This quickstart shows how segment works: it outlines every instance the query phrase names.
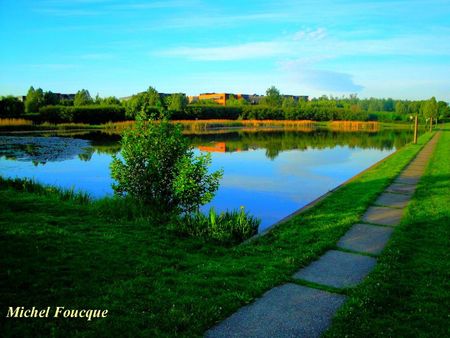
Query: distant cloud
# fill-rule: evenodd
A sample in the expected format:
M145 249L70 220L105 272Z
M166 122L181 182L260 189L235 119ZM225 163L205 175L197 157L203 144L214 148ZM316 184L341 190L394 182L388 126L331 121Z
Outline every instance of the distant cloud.
M293 41L297 41L305 39L312 40L319 40L324 38L327 34L326 29L322 28L317 28L319 29L313 30L309 29L296 32L292 37Z
M189 59L196 60L219 61L250 59L270 57L286 54L287 50L287 46L284 46L276 42L256 42L250 43L218 47L209 47L203 48L191 47L183 47L171 49L160 52L160 55L178 57L185 57Z
M351 74L340 72L327 70L315 69L313 60L306 59L297 59L299 60L292 61L280 62L280 70L284 71L288 76L289 80L293 83L297 85L323 91L344 92L359 92L365 88L359 84L355 84Z
M175 57L183 57L194 60L213 61L218 61L235 60L265 58L279 56L285 56L290 55L298 50L298 45L305 41L316 41L322 39L326 36L326 31L323 27L318 29L301 31L289 36L269 41L254 42L216 47L179 47L158 52L159 55Z
M88 60L101 60L112 59L114 56L112 54L104 53L93 53L89 54L85 54L80 56L81 59Z

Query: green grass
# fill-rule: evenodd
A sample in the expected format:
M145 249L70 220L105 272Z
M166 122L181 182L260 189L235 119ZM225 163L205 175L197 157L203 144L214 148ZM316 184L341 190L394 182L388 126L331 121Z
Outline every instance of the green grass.
M347 304L342 308L333 322L333 326L325 337L448 337L450 326L449 314L450 298L450 171L450 132L447 128L442 134L432 158L412 200L407 209L406 215L400 226L396 228L389 244L379 259L376 269L364 283L352 292Z
M80 203L70 198L65 200L57 193L28 192L4 181L0 186L0 288L1 310L3 336L129 336L133 337L146 336L201 336L204 331L275 286L290 281L293 273L333 247L338 240L360 217L366 209L415 155L432 135L426 134L420 138L419 145L407 145L392 156L338 190L313 208L281 225L266 235L246 244L230 248L190 237L182 237L176 232L169 231L163 221L127 214L125 205L111 199L97 202ZM80 319L5 319L7 306L22 306L109 309L109 317L88 322Z

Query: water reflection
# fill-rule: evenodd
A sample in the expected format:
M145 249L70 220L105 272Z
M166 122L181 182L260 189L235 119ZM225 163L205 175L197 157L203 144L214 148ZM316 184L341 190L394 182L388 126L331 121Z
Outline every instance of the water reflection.
M242 205L251 213L262 219L261 230L310 202L399 148L410 140L410 131L389 130L376 132L339 132L326 130L298 131L279 131L251 132L236 131L226 133L188 136L198 152L203 151L211 152L213 160L212 171L223 167L224 175L219 190L214 200L202 210L213 206L219 211L238 208ZM109 166L112 155L120 152L119 135L106 135L100 132L88 132L72 134L47 133L37 136L0 136L0 175L12 177L33 177L39 182L87 191L94 197L99 197L112 194ZM35 167L36 163L46 164Z

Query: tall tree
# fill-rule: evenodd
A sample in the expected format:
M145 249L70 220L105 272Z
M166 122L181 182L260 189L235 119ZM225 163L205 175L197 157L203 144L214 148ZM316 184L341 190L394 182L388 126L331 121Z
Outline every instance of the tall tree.
M436 100L434 96L432 98L428 100L423 103L421 108L423 116L428 120L429 118L430 122L430 130L431 132L433 120L437 118L438 110L438 105Z
M44 104L44 97L43 90L39 87L36 91L32 85L28 91L25 101L25 109L26 113L38 113L40 106L41 108Z
M93 104L93 100L88 90L84 89L80 89L75 95L74 100L74 106L81 106L86 105Z

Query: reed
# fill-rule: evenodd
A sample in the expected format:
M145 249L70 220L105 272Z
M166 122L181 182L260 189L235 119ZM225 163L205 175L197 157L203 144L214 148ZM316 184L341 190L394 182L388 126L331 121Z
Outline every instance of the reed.
M0 118L0 127L8 127L25 126L29 126L33 125L33 121L25 119L17 118Z
M377 132L380 130L380 126L379 122L373 121L368 122L354 121L332 121L329 125L330 129L334 131L351 132L360 131Z

